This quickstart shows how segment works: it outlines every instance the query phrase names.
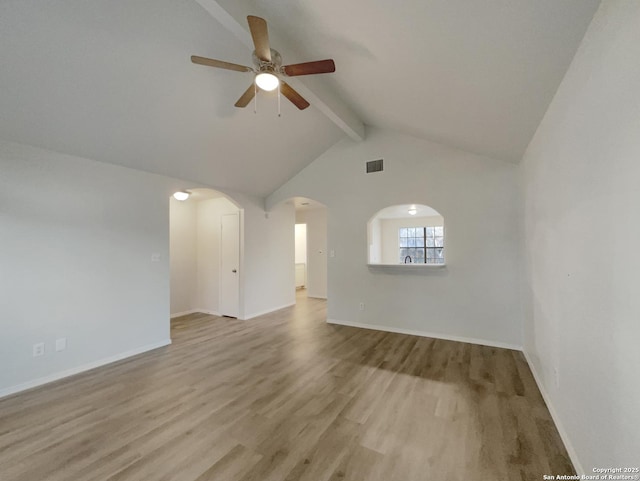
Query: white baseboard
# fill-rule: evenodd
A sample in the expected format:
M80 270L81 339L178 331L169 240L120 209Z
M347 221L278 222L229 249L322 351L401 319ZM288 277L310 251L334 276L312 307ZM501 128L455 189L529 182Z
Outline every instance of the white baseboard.
M331 319L327 319L327 323L347 326L389 332L433 338L481 345L500 348L522 351L522 346L495 341L448 335L437 333L385 326L361 323Z
M0 390L0 398L1 398L46 384L77 374L118 361L171 344L171 339L167 339L156 343L150 344L121 353L76 367L59 372L51 374L47 376L6 388Z
M320 299L327 300L327 296L311 295L313 294L307 293L307 297L310 298Z
M255 313L253 313L244 317L244 320L248 320L259 316L268 314L282 309L290 307L295 305L295 302L291 303L289 303L281 306L269 309Z
M171 319L178 317L180 317L198 312L197 310L193 309L191 310L183 311L181 312L169 314Z
M577 453L565 428L564 427L538 372L535 366L527 352L523 347L506 343L469 338L457 336L452 336L400 328L359 323L327 319L327 323L390 332L449 340L522 351L533 375L535 381L544 400L576 471L579 476L587 474L579 460Z
M548 394L534 363L526 350L523 349L523 353L544 400L550 413L575 469L578 475L582 476L587 474L579 460L576 452L566 430L563 425L559 416Z
M195 313L202 313L217 316L222 316L219 312L205 309L196 309L192 312Z
M179 317L196 313L201 313L218 316L222 315L216 311L213 311L205 309L191 309L191 310L175 313L170 315L170 318L173 319Z

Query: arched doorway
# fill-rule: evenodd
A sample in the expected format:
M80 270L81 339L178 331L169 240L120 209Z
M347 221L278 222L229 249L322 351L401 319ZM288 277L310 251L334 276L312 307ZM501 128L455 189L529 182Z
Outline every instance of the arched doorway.
M241 249L242 225L242 210L238 204L223 193L210 189L197 188L185 190L190 195L180 201L173 195L170 201L170 312L172 318L182 316L196 312L231 317L241 317L241 275L242 253Z

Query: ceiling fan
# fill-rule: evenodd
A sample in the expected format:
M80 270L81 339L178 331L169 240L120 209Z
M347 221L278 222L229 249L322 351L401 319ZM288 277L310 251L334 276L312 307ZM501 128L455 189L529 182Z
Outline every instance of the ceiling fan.
M266 91L272 91L279 87L281 93L295 105L300 111L311 105L297 92L284 81L281 77L291 77L305 75L335 72L335 65L332 59L308 62L283 66L280 53L270 48L266 21L262 18L254 16L248 16L247 18L255 49L252 56L254 67L250 67L213 59L197 56L191 56L191 61L197 64L230 70L255 73L255 80L236 102L235 107L245 108L257 93L257 87Z

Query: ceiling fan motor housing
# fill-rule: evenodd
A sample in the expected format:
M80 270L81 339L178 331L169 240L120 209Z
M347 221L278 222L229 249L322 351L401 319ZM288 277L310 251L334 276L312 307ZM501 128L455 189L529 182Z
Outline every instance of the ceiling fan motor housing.
M258 72L282 73L282 58L279 52L271 48L270 50L271 54L271 62L267 62L259 59L256 54L254 49L252 56L253 62Z

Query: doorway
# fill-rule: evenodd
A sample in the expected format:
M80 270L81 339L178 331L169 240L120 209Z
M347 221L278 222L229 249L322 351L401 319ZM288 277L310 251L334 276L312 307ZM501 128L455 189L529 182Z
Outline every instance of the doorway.
M172 318L198 312L220 316L239 317L240 311L240 273L242 217L242 211L236 204L220 192L209 189L191 189L187 199L180 201L172 197L170 201L170 312Z
M302 290L306 290L307 282L307 225L302 223L295 223L295 286L297 291Z
M307 297L323 299L327 299L327 208L321 203L310 199L298 197L293 199L295 210L295 261L297 298L306 294Z

